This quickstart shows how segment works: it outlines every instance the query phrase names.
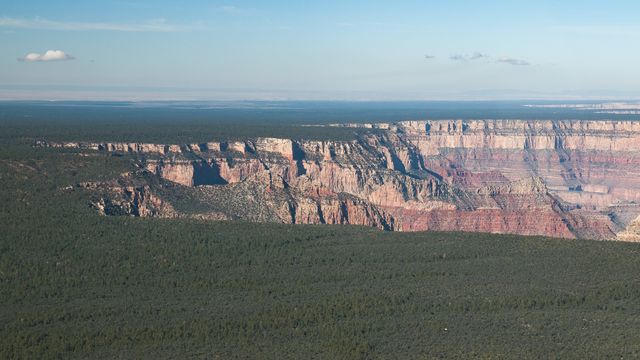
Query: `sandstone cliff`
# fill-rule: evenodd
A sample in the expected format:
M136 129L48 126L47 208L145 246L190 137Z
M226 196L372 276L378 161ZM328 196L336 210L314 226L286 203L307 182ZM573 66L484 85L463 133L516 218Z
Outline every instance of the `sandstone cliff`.
M358 124L338 126L361 126L380 129L352 141L316 141L267 138L248 139L243 141L190 144L105 143L60 143L39 145L126 154L136 157L147 174L182 185L187 192L197 193L193 201L201 204L203 218L227 218L292 223L358 224L391 230L412 231L426 230L471 231L630 240L636 238L640 195L640 123L625 121L586 121L453 120L449 121L410 121L391 124ZM154 203L153 191L172 197L168 191L143 187L143 192L128 191L115 197L143 205L142 210L123 212L143 216L168 216L171 212ZM189 212L187 207L177 212Z

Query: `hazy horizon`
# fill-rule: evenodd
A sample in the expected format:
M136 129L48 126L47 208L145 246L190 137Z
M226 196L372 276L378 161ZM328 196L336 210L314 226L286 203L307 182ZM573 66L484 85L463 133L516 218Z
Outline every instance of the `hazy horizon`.
M5 3L0 10L0 40L4 45L0 57L0 100L375 100L585 100L640 99L640 71L637 67L640 51L633 45L640 37L640 29L635 18L640 5L631 1L616 1L614 5L591 1L565 1L560 3L547 0L529 3L494 0L480 3L469 1L406 1L389 3L385 1L301 3L288 0L269 1L193 1L188 4L172 1L104 1L96 3L32 1Z

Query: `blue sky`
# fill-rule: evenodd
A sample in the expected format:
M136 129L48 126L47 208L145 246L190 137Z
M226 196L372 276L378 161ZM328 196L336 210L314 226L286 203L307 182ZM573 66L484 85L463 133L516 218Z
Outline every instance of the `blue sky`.
M384 0L354 1L99 1L22 1L0 4L0 98L101 99L305 99L372 100L560 98L640 98L640 24L637 20L640 4L635 1L398 1Z

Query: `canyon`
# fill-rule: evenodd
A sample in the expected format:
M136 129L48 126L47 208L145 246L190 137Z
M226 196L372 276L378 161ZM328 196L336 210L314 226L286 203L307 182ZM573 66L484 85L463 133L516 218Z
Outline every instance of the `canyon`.
M105 215L188 217L209 220L269 221L298 224L346 224L370 226L392 231L464 231L610 240L640 241L640 123L630 121L551 120L419 120L393 123L330 125L366 129L354 139L347 141L259 138L188 144L161 144L106 142L37 142L38 146L56 147L132 157L139 169L107 182L78 184L93 193L92 206Z

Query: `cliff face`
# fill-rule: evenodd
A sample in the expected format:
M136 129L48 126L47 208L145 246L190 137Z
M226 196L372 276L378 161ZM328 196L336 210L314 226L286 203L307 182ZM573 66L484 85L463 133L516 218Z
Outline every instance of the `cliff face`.
M631 221L624 231L617 234L619 240L635 242L640 242L640 216Z
M117 215L147 217L162 217L169 218L179 216L171 205L155 194L148 185L135 186L130 184L125 185L120 182L112 182L103 184L93 184L89 183L81 184L84 187L94 189L94 198L91 205L104 215Z
M411 121L392 124L339 125L378 128L376 132L352 141L296 141L288 139L261 138L234 142L212 142L200 144L82 143L48 144L55 146L135 155L147 173L184 186L197 194L194 198L205 210L199 216L213 218L224 217L247 220L299 223L359 224L391 230L412 231L426 230L471 231L628 240L640 238L637 234L640 192L640 123L620 121L589 121L454 120L448 121ZM137 215L156 215L163 212L143 212Z
M476 173L496 170L512 181L527 175L542 177L545 183L554 194L567 201L597 208L620 202L640 201L638 187L640 156L640 123L627 121L557 121L485 120L487 121L410 122L400 123L399 130L406 132L406 138L415 145L426 159L426 165L444 176L453 176L452 166Z

